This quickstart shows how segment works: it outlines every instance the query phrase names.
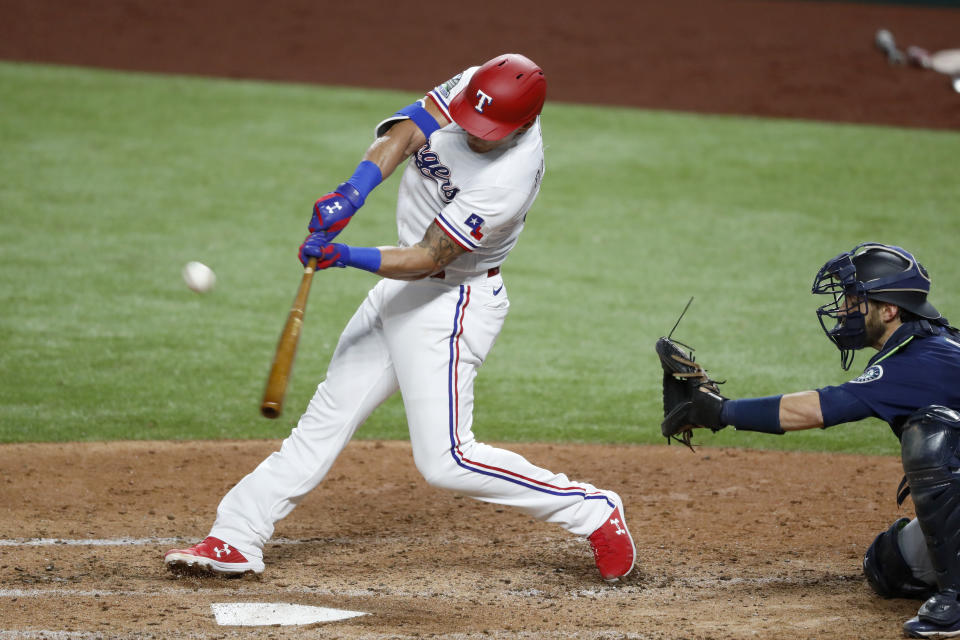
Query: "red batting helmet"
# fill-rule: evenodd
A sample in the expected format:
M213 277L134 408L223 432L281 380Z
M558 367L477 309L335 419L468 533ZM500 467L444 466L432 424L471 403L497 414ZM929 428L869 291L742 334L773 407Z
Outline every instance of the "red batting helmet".
M469 133L485 140L500 140L535 118L541 111L546 96L546 80L541 68L523 55L510 53L496 57L483 64L470 79L467 87L452 99L449 110L454 121Z

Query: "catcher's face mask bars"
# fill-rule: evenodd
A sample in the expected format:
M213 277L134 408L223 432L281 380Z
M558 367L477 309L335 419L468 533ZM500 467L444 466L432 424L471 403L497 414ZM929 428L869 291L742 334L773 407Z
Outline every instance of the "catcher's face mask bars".
M817 309L818 319L825 334L837 347L841 353L841 366L845 371L851 366L855 351L866 346L866 317L868 304L863 285L856 279L856 270L849 252L838 256L822 267L816 276L811 293L830 296L830 301Z

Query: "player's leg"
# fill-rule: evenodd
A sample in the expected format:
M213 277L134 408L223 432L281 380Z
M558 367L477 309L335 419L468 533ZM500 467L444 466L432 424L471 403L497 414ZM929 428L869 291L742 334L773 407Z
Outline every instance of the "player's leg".
M633 566L635 549L623 519L623 507L618 496L587 483L571 481L566 475L538 467L514 452L477 442L472 431L473 385L478 369L494 344L506 316L508 305L503 293L496 297L485 283L456 287L428 283L409 285L410 295L420 298L420 304L414 313L407 306L394 313L384 309L384 330L395 363L408 420L415 463L430 485L452 490L480 500L515 507L537 519L556 523L576 535L591 535L601 530L595 540L604 555L611 544L614 548L615 562L605 561L601 571L608 580L626 575ZM602 539L606 535L613 536L613 542Z
M912 598L925 600L936 592L936 576L931 563L924 536L916 519L900 518L885 531L877 536L866 552L863 561L863 570L869 584L878 595L887 598Z
M941 407L927 407L912 415L904 426L902 437L902 460L920 528L923 532L932 565L935 571L938 591L921 606L917 616L905 623L904 630L910 637L950 637L960 634L960 536L960 436L960 413Z
M901 528L898 537L898 545L905 562L909 568L912 576L921 583L927 585L932 589L937 586L936 575L927 546L925 537L918 521L915 517Z
M384 401L398 389L391 359L383 339L379 316L383 287L378 285L370 293L348 324L341 336L329 365L326 378L319 386L297 426L283 442L279 451L272 454L228 492L220 503L210 536L218 542L224 542L247 561L235 564L197 559L188 553L167 553L167 562L199 563L218 573L240 573L232 568L262 572L262 547L273 533L275 523L290 513L305 495L320 483L359 425ZM202 555L220 554L224 546L212 542Z

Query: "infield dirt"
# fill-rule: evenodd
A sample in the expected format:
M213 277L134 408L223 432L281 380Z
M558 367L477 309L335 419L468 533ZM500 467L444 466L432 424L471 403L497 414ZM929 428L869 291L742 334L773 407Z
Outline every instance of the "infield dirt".
M167 574L161 563L163 550L204 537L223 493L277 446L278 442L172 442L0 445L0 638L221 638L416 638L894 638L919 603L876 598L862 579L860 557L874 536L911 508L897 509L892 495L901 473L897 458L767 452L651 446L505 445L546 467L621 493L639 552L639 568L626 584L612 587L598 580L587 541L511 511L430 489L416 473L407 442L352 442L320 488L278 526L262 580L177 579ZM876 28L890 28L900 43L933 49L957 47L958 10L836 3L686 0L666 3L485 2L482 9L462 3L423 6L371 1L355 7L298 0L277 5L244 0L199 2L9 0L0 4L0 59L425 91L462 68L508 49L524 52L545 67L552 100L934 128L958 128L960 99L937 73L889 66L871 44ZM371 616L307 627L218 628L211 614L211 602L286 602L367 611ZM99 546L46 543L43 539L114 541Z
M6 445L0 448L0 467L7 471L0 485L0 540L131 538L131 544L0 546L0 611L3 629L67 631L79 637L402 638L440 636L450 638L871 638L898 637L901 622L915 613L918 602L877 599L863 580L858 562L869 541L898 515L891 492L900 468L896 458L723 450L690 451L678 446L509 445L541 465L622 493L639 556L638 568L626 584L613 586L600 582L587 541L512 511L427 487L414 467L408 442L354 441L347 448L324 483L279 525L265 553L266 570L261 579L175 578L162 567L163 551L204 537L224 491L277 447L274 441ZM309 627L219 628L211 615L212 602L283 602L364 611L373 615Z

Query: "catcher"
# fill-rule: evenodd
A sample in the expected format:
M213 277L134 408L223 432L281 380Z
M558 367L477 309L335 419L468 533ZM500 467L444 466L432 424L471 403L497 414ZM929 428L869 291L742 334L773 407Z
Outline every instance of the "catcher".
M841 353L841 367L849 369L856 351L868 346L878 350L861 375L841 385L769 397L729 399L720 394L717 384L685 349L668 338L661 338L655 345L664 370L664 419L661 426L663 435L690 445L692 428L707 428L716 431L725 427L775 434L816 427L823 428L875 416L887 422L900 441L905 478L898 493L898 503L912 494L917 518L900 518L870 544L863 559L863 571L874 592L884 597L927 599L917 614L903 625L906 636L920 638L960 636L960 387L960 333L927 300L931 282L927 271L903 248L867 242L828 261L817 273L811 292L828 296L828 302L816 309L822 328Z

